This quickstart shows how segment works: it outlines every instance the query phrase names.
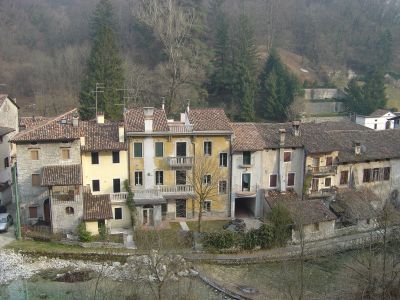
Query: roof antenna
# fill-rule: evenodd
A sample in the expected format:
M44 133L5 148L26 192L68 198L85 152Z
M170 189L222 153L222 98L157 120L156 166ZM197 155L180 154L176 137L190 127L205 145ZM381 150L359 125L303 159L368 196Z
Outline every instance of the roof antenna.
M164 109L165 111L165 97L161 97L162 103L161 107L163 111Z
M187 105L186 110L188 114L190 110L190 99L187 99Z

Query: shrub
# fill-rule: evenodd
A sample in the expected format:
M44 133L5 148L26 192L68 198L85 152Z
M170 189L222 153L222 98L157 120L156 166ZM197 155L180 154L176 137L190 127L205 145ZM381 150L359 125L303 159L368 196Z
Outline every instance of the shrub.
M229 231L222 231L220 232L215 232L203 233L202 240L203 246L208 249L213 250L217 250L228 249L238 245L241 239L239 234Z
M242 245L241 245L244 250L251 250L259 246L260 246L261 243L259 234L259 230L255 229L253 229L244 234L244 235L242 239Z
M78 226L77 231L80 241L85 242L90 242L92 240L92 236L90 232L86 230L86 226L84 222L81 222Z
M103 241L107 240L108 234L106 226L103 224L101 224L99 228L99 236L101 241Z
M274 234L272 226L270 225L263 224L257 231L258 233L259 246L264 249L271 247L273 243L274 239Z
M274 206L269 214L269 218L272 224L272 229L274 240L274 244L280 246L284 246L287 242L291 235L291 227L292 221L289 212L285 206L279 204Z

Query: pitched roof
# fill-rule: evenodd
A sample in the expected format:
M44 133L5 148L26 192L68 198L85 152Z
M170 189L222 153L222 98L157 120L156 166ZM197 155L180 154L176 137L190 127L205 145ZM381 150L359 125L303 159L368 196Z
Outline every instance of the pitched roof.
M18 109L19 107L14 100L10 98L7 94L0 94L0 106L4 103L6 99L9 99L11 103L13 103Z
M223 109L217 108L206 108L202 109L190 109L188 115L190 124L193 124L193 131L227 131L231 133L232 129L230 125L230 122Z
M257 127L254 123L232 123L231 126L233 130L234 136L233 140L232 147L234 151L256 151L263 150L266 146L262 137Z
M386 114L390 112L389 110L385 109L378 109L376 110L368 116L371 117L381 117Z
M77 108L68 112L58 116L50 119L36 126L34 126L17 134L12 140L12 142L17 143L29 142L50 141L65 141L79 139L80 135L79 128L72 125L72 120L73 116L77 114Z
M355 190L345 189L347 190L342 190L337 194L336 201L331 203L331 207L336 211L341 209L346 217L350 219L369 219L377 216L377 213L371 204L371 202L380 202L379 197L373 192L369 189Z
M145 124L144 108L135 108L127 110L124 114L125 126L127 132L145 132L145 127L144 122ZM153 117L153 132L159 132L170 131L167 123L167 118L163 109L154 108Z
M322 200L306 200L304 201L291 201L283 202L283 204L288 210L290 214L295 225L305 225L322 222L336 220L337 218L335 214L326 207Z
M45 166L42 168L41 181L41 186L57 186L78 185L82 185L82 179L81 166L77 164L75 165L57 165Z
M0 137L12 132L15 131L13 128L8 127L4 127L0 126Z
M97 220L112 219L113 217L111 203L109 195L93 195L90 193L84 193L83 212L83 219L88 221L93 220Z
M19 124L20 130L23 130L28 129L32 127L37 126L51 119L51 118L40 116L34 116L30 117L20 117L19 120Z
M124 125L118 122L108 122L104 124L99 124L95 121L80 121L81 134L85 137L85 144L80 146L83 151L87 151L122 150L126 150L126 146L125 142L119 142L119 127Z

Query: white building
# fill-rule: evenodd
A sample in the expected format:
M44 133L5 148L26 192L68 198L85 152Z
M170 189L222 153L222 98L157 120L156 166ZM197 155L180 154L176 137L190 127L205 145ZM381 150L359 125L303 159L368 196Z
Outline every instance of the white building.
M363 126L373 129L377 130L381 130L397 128L399 124L399 120L396 117L398 116L394 113L384 109L379 109L374 112L368 116L358 115L356 115L356 123Z
M11 168L15 154L15 146L8 141L18 132L18 107L14 100L9 97L8 95L0 94L0 205L5 205L10 203L12 199L11 184L12 179L11 174Z

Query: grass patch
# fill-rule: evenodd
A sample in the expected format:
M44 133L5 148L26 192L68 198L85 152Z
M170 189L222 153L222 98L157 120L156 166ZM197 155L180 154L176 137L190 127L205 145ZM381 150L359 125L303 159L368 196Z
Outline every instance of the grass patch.
M106 242L115 243L123 243L123 234L121 233L117 234L111 234L107 235L105 240ZM91 241L94 242L103 242L100 235L95 235L97 236L93 236Z
M160 249L161 250L186 249L192 248L192 242L191 233L181 231L180 228L179 223L174 223L171 229L147 230L136 230L134 234L134 240L138 250Z
M386 92L388 100L387 104L386 106L390 108L395 108L398 110L400 110L400 89L390 85L387 85L386 88Z
M228 222L228 220L204 220L206 221L202 221L202 231L205 232L212 232L219 231L223 230L223 225L227 224ZM197 231L198 226L198 222L196 221L188 221L186 222L190 230L195 231Z

